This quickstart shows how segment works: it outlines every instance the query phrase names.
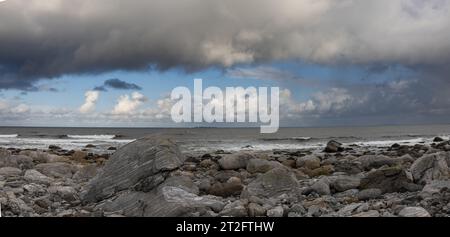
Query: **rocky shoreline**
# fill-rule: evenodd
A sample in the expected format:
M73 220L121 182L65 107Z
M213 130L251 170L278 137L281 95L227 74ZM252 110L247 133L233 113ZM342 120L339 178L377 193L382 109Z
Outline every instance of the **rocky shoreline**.
M338 142L330 141L324 150L279 150L267 152L247 151L230 153L219 151L207 154L183 154L171 139L163 136L153 136L137 140L119 149L112 155L96 155L81 151L63 151L56 146L45 151L10 149L0 149L0 200L2 216L7 217L101 217L144 216L161 217L165 216L210 217L255 217L259 216L276 217L450 217L450 142L436 137L435 143L407 146L395 144L391 147L380 148L352 146L344 147Z

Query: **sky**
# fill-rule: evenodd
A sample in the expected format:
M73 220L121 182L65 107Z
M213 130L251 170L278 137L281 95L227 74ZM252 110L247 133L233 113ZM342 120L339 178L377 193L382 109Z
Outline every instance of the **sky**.
M251 0L191 0L177 1L155 0L144 1L136 0L2 0L0 4L0 126L27 126L164 127L181 126L171 122L170 111L174 102L170 98L171 89L181 86L192 88L194 79L202 78L205 86L281 87L281 126L339 126L448 123L450 118L450 1L446 0Z

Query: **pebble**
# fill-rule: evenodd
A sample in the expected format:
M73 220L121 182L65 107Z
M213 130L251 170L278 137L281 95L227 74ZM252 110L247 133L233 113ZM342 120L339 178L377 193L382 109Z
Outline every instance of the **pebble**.
M380 217L380 213L379 212L375 210L370 210L372 211L362 212L354 215L351 217Z
M431 217L430 213L428 211L421 207L407 207L400 211L399 216L402 217Z
M267 216L270 217L283 217L284 213L284 211L283 207L279 206L276 207L272 209L267 211Z
M266 212L267 212L265 208L259 204L255 203L250 203L248 206L248 213L250 217L259 217L266 216Z

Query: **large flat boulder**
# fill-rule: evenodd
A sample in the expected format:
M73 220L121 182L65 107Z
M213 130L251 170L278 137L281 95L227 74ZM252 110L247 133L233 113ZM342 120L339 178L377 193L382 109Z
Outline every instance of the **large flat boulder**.
M176 143L164 136L150 136L135 141L123 147L113 154L101 172L95 178L91 180L86 193L83 198L83 202L96 202L112 196L117 193L124 190L130 190L148 192L155 188L164 181L168 172L177 169L184 162L186 158L180 151ZM143 194L135 194L138 196Z

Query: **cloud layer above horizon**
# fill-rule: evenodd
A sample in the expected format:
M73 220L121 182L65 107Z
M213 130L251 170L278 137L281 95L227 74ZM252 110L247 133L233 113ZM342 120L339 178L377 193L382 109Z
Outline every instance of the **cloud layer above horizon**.
M368 65L399 64L408 66L425 65L446 65L450 60L450 42L447 37L450 30L450 2L445 0L371 0L367 1L345 0L341 1L327 0L249 0L245 1L231 0L192 0L176 1L154 0L150 1L130 0L45 0L8 0L0 4L0 88L31 89L35 81L70 74L93 74L117 70L144 70L150 67L159 69L182 68L188 71L211 67L228 68L236 65L268 62L278 60L297 60L325 65L357 64Z
M450 0L244 0L189 0L177 1L155 0L9 0L0 2L0 115L1 125L32 124L43 121L49 124L76 125L82 124L145 125L149 120L167 124L173 102L167 95L174 86L190 84L195 75L205 79L210 79L220 87L228 86L230 81L243 86L280 86L283 92L281 110L285 125L383 124L388 123L447 122L450 117L450 66ZM181 74L170 74L174 70ZM151 72L156 74L149 80Z

